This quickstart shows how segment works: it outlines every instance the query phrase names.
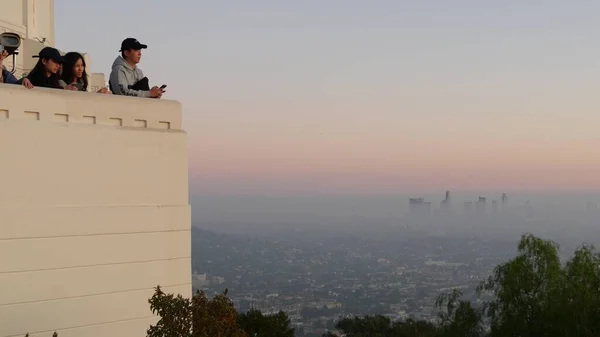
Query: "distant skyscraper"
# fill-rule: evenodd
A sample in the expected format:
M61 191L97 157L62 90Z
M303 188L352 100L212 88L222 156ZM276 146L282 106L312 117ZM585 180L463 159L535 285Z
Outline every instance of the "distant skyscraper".
M409 201L409 214L412 216L427 216L431 214L431 202L426 202L424 198L410 198Z
M451 200L450 191L446 191L445 195L445 199L441 202L441 207L442 211L448 211L451 207Z
M506 211L508 207L508 198L506 193L504 193L503 192L501 201L502 211Z
M485 215L486 213L486 197L480 196L476 204L476 211L478 215Z

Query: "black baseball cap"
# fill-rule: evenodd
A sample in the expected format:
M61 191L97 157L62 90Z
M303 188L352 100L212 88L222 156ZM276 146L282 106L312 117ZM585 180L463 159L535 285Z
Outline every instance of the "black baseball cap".
M121 47L122 48L118 51L122 52L128 50L137 50L146 49L147 45L140 43L137 39L133 38L127 38L122 42Z
M50 47L45 47L37 54L39 55L34 55L33 58L40 58L49 59L53 60L58 63L63 63L64 61L63 57L57 49Z

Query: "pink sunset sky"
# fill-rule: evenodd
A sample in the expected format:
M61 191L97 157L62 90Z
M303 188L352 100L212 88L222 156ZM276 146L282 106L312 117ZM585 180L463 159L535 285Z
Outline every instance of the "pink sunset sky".
M178 8L163 1L145 1L144 20L154 25L131 24L125 15L137 5L110 0L102 2L62 1L56 1L57 22L72 22L64 26L57 24L58 48L90 52L95 72L108 72L122 38L130 35L149 45L140 65L151 80L168 84L168 98L182 101L189 140L191 190L209 194L322 193L360 193L459 190L597 191L600 187L600 97L597 93L600 83L599 3L550 1L543 6L515 0L492 4L473 0L420 2L416 1L304 1L300 2L252 1L203 2L182 0ZM96 25L107 28L98 40L87 39L76 27ZM98 18L77 18L77 12L95 12ZM107 15L112 17L110 26L105 23Z

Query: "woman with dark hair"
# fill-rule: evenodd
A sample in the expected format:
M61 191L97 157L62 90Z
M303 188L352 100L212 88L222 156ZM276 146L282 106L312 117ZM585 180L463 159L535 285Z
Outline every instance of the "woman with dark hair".
M70 52L64 55L64 61L62 68L61 80L59 82L60 86L68 90L87 91L88 85L88 76L86 72L86 66L84 58L80 53L74 52ZM97 92L108 94L112 93L106 88L102 88Z
M56 48L46 47L41 50L37 56L32 56L39 58L39 60L33 69L28 75L27 77L33 86L58 89L63 89L59 84L60 78L58 74L59 69L64 59Z

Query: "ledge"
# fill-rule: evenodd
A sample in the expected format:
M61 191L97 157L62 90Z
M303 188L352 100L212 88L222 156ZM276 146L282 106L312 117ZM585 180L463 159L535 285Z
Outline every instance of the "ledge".
M120 127L130 127L146 129L182 130L182 113L181 104L177 101L109 95L94 93L41 88L27 89L18 85L0 84L0 122L15 120L35 122L48 122L70 124L87 124Z

